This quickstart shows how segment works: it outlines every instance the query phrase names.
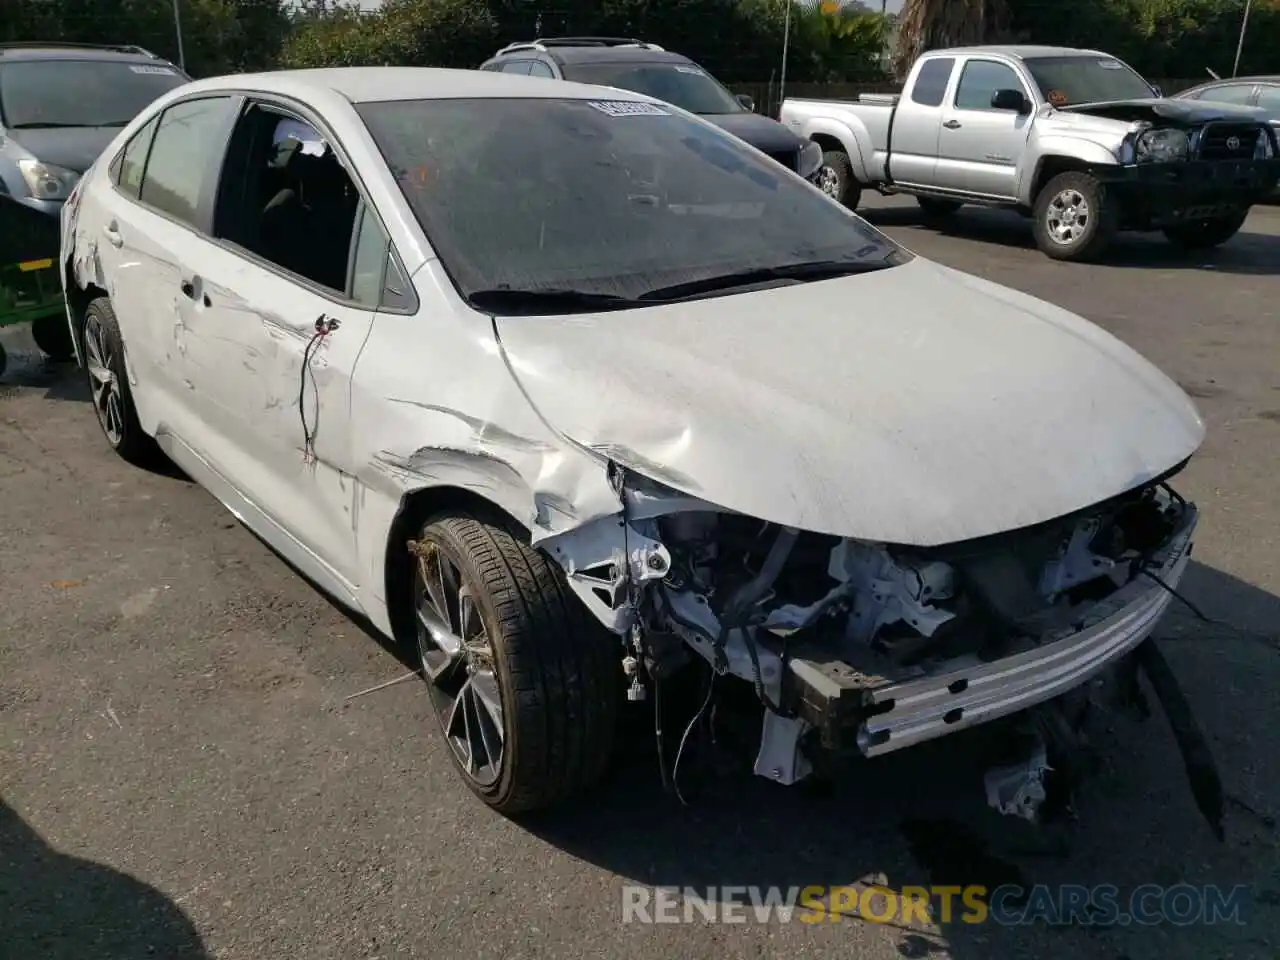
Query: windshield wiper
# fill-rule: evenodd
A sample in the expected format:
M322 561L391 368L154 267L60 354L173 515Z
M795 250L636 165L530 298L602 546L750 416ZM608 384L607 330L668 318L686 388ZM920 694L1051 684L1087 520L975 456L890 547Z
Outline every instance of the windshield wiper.
M55 122L38 122L33 122L14 124L10 125L10 129L18 130L31 129L55 129L70 128L74 129L94 126L91 124L69 123Z
M640 301L660 301L684 299L777 280L809 281L878 271L895 265L896 261L891 255L883 259L871 261L820 260L749 269L653 289L640 295Z
M477 309L486 312L521 314L550 314L615 310L651 306L641 301L617 295L564 288L540 288L522 289L501 287L472 292L465 297L466 302Z

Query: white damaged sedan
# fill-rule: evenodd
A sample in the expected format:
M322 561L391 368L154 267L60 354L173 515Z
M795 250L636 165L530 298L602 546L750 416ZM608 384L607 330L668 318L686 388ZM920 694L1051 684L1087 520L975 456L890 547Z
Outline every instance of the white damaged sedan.
M753 698L756 772L787 784L805 778L821 756L882 754L1049 703L1132 655L1164 612L1190 555L1197 511L1166 484L1201 444L1205 427L1191 402L1171 380L1115 338L1062 309L916 257L774 161L701 119L645 97L616 90L477 71L359 68L226 77L196 82L167 94L124 129L65 204L62 259L69 322L107 442L134 463L162 451L319 586L392 638L415 646L456 767L480 798L506 813L549 805L592 783L609 761L619 710L679 673L705 673L709 701L733 681Z

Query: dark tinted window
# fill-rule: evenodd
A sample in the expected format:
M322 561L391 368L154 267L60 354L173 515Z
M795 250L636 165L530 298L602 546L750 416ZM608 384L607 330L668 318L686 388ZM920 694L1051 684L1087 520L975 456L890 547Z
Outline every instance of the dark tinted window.
M176 70L168 66L120 61L69 60L39 60L0 64L0 120L9 128L124 126L159 96L187 81Z
M1060 106L1154 97L1154 91L1144 79L1121 61L1113 58L1093 56L1066 56L1029 59L1026 64L1040 91L1041 96L1050 104Z
M1253 96L1254 84L1229 84L1208 88L1199 92L1194 99L1203 101L1242 105L1247 105Z
M647 95L675 105L692 113L708 115L741 113L745 111L730 92L701 68L689 63L629 61L625 62L565 64L562 69L565 80L614 87Z
M815 260L836 260L885 267L907 258L891 240L734 136L658 105L641 102L552 99L449 99L358 104L359 111L435 250L464 296L481 290L558 288L634 297L659 287Z
M131 139L122 152L117 182L121 190L133 197L138 197L144 169L158 123L158 117L148 123Z
M975 110L992 110L991 101L995 92L1002 89L1023 90L1022 84L1016 72L1008 65L992 61L970 60L964 66L955 97L955 105L957 109Z
M161 116L147 164L140 196L142 201L185 222L193 223L209 176L215 172L225 148L225 140L236 101L228 97L210 97L179 103L167 109Z
M911 98L913 102L926 106L941 106L955 62L951 57L940 57L928 60L921 66L912 88Z
M539 76L543 77L554 78L554 73L548 65L540 61L531 62L530 74L534 76Z

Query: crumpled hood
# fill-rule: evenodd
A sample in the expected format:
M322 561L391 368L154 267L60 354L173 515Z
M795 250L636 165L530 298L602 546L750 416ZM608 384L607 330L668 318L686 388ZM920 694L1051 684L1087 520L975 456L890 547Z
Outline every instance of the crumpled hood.
M801 139L791 130L777 121L765 116L750 112L702 115L703 119L717 126L763 152L772 154L792 150L798 150L802 144Z
M1167 120L1182 124L1193 125L1217 120L1238 121L1261 121L1265 119L1264 112L1258 108L1184 99L1164 98L1144 98L1138 99L1077 105L1060 108L1062 112L1109 118L1129 122Z
M903 266L869 274L631 311L556 318L497 318L498 335L529 399L551 426L579 444L595 448L650 479L740 513L805 530L895 543L938 545L1016 529L1088 507L1159 475L1191 455L1203 440L1204 426L1190 399L1164 374L1108 333L1050 304L917 258Z

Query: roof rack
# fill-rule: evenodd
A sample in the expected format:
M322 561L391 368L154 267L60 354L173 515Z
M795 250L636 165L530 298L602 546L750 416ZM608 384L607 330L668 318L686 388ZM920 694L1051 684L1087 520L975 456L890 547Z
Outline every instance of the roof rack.
M159 60L163 59L154 53L138 45L126 44L95 44L66 41L15 41L0 43L0 51L8 49L67 49L98 50L136 54Z
M665 52L664 48L656 44L633 38L603 37L576 37L539 38L534 40L512 43L498 51L497 55L526 50L537 50L545 53L550 47L631 47L659 52Z

